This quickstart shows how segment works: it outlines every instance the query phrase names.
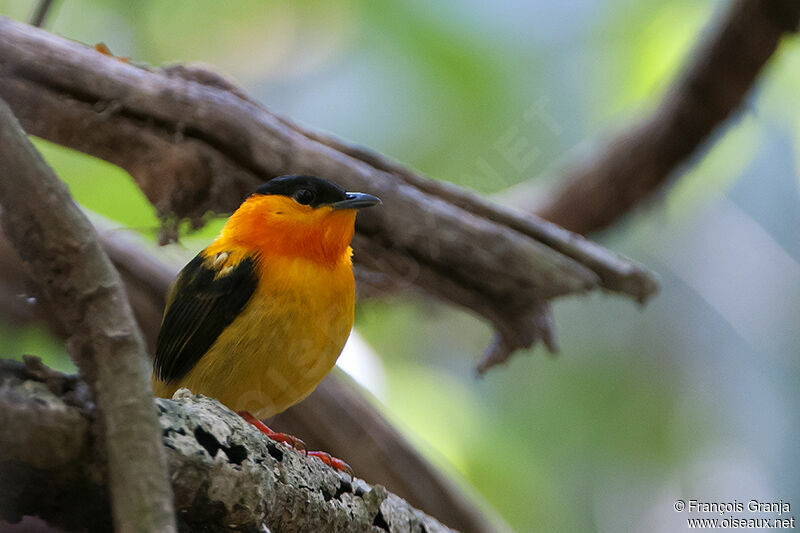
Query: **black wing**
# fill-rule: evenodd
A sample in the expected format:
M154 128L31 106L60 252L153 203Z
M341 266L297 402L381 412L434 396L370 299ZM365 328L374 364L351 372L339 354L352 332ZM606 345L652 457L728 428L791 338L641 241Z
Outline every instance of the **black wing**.
M158 379L167 383L185 376L197 363L223 331L236 317L248 302L256 288L258 281L255 269L258 258L249 256L233 266L221 266L222 270L206 265L207 260L201 253L185 266L172 286L157 343L154 371Z

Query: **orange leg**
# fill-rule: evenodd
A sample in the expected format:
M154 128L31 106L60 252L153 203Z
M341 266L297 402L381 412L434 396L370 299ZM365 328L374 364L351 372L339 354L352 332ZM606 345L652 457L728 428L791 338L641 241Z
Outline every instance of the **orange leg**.
M270 438L276 441L285 443L298 450L305 452L306 448L305 443L301 440L289 434L276 432L274 431L247 411L241 411L237 413L246 421L254 426Z
M342 471L353 477L354 473L351 467L345 462L340 459L332 456L326 452L320 451L309 451L306 455L319 458L321 461L335 469Z
M301 440L291 435L274 431L247 411L241 411L237 413L246 421L254 426L270 438L279 442L285 443L298 450L302 451L309 456L316 457L329 466L353 476L353 470L349 465L340 459L336 458L325 452L321 451L306 451L305 443Z

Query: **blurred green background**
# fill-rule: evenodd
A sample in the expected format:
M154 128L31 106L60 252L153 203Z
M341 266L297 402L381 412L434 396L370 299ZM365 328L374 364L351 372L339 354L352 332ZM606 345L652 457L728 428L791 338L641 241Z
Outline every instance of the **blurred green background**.
M677 498L711 501L784 500L800 507L800 386L800 206L798 184L800 157L800 42L786 39L748 100L745 111L725 128L676 185L602 235L594 236L603 244L637 259L660 274L664 289L644 310L618 297L601 295L563 300L554 305L561 351L555 360L536 350L476 381L471 365L492 337L488 327L471 316L433 302L382 301L360 305L355 326L370 348L357 351L358 378L379 398L388 414L432 461L446 469L518 531L677 531L685 529L684 517L672 509ZM500 0L496 2L400 0L185 2L105 0L59 2L47 28L84 43L106 42L114 53L149 65L200 60L236 80L268 108L389 155L432 176L492 194L539 175L548 176L586 144L601 139L651 110L708 21L729 3L704 0ZM83 205L153 238L157 224L153 210L123 170L39 140L37 144ZM36 352L57 368L70 368L62 346L42 329L0 324L0 350L5 357ZM181 242L188 256L214 237L219 222ZM1 0L0 13L25 21L32 2ZM523 157L509 157L507 147L522 140Z

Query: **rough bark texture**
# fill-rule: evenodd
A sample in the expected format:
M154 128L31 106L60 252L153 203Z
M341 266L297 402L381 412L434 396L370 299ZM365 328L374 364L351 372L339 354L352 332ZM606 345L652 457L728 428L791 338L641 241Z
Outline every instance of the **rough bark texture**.
M304 401L281 414L270 422L276 429L299 436L313 449L323 449L348 462L360 477L384 486L410 503L449 526L466 533L484 533L497 530L508 530L498 516L488 517L473 500L423 458L398 431L394 429L352 381L340 372L334 372ZM152 244L130 231L120 231L116 225L92 213L87 213L95 226L106 251L122 276L134 312L151 350L154 346L161 319L167 287L185 261L179 258L167 263L162 250L156 250ZM58 321L58 312L36 297L35 288L13 250L0 234L0 317L21 322L46 321L56 335L65 336L65 331Z
M331 469L318 460L270 440L216 401L189 393L183 388L173 400L157 400L162 439L167 451L170 477L172 481L180 530L190 532L239 531L264 532L338 531L347 532L441 532L452 531L384 489ZM28 359L28 365L0 360L0 420L4 429L0 437L0 520L16 521L26 514L34 514L69 530L108 531L111 526L102 449L98 449L89 430L93 408L81 386L81 381L43 369L34 359Z
M455 187L435 183L367 151L300 128L263 108L219 76L197 68L180 66L149 70L116 60L87 47L6 19L0 19L0 95L9 101L28 132L107 160L128 170L163 217L187 217L199 222L206 211L229 212L260 183L282 173L310 173L336 180L351 190L364 190L381 196L384 206L359 214L355 243L357 264L390 275L397 285L418 288L473 311L492 323L499 335L479 369L506 359L515 349L528 347L541 339L553 347L548 301L559 296L601 288L645 300L657 290L650 273L629 261L532 216L517 214L493 205Z
M682 72L673 83L654 113L622 134L593 156L568 170L558 181L554 191L537 204L536 199L515 187L514 202L567 229L584 234L604 228L654 193L671 176L707 141L713 131L741 106L746 95L785 34L796 31L800 20L800 3L796 0L738 0L730 2L728 10L705 35Z
M150 371L144 343L128 304L122 283L100 244L92 226L74 202L66 188L33 147L5 103L0 100L0 216L3 229L46 299L58 309L61 325L72 334L69 340L70 352L96 397L104 442L108 453L109 475L116 531L175 531L170 488L164 472L164 453L160 441L149 382Z

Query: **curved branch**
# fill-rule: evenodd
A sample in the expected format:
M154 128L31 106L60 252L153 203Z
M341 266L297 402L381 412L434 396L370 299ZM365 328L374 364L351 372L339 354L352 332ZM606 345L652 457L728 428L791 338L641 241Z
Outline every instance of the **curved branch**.
M206 211L229 212L261 182L282 173L310 173L334 178L350 189L371 191L385 200L382 208L358 215L356 263L392 275L397 285L418 288L475 312L492 323L501 336L503 349L510 353L552 335L549 329L548 301L559 296L602 288L644 300L655 292L656 284L649 272L623 258L531 216L523 216L492 205L454 187L440 186L367 152L302 129L264 109L217 75L190 66L148 70L100 54L92 49L0 17L0 95L8 99L30 133L100 157L127 169L163 217L189 217L199 222Z
M109 464L109 482L117 531L175 531L172 496L164 468L165 463L149 383L149 366L143 341L130 309L119 277L104 252L91 225L71 198L67 189L32 146L8 107L0 99L0 198L2 227L46 298L59 309L59 321L72 335L69 340L70 351L97 398Z
M331 469L319 461L264 437L261 433L215 400L193 395L183 388L172 400L157 399L158 413L163 443L166 449L181 531L232 531L257 532L332 531L443 532L452 531L380 486L374 486ZM20 363L0 362L0 417L4 430L0 438L0 476L5 481L0 489L0 520L16 521L26 514L38 515L52 523L83 531L109 531L108 495L103 479L104 463L98 459L89 430L93 406L80 395L80 381L43 369L37 361L28 358L28 369Z
M686 67L673 83L654 113L610 142L606 148L567 171L550 194L530 210L572 231L585 234L604 228L654 193L663 184L705 143L715 129L740 107L746 95L785 34L797 31L800 14L800 3L795 0L737 0L706 35L695 51ZM514 188L516 197L515 204L536 202L518 188Z

